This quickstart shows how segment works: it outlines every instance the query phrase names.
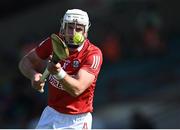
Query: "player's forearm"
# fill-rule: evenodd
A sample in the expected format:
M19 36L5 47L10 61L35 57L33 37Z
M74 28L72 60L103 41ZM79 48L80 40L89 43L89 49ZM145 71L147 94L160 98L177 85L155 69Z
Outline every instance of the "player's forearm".
M58 79L61 83L64 89L70 94L75 97L79 96L81 94L93 83L95 79L95 75L92 74L83 69L80 69L76 75L75 76L71 76L66 73L62 68L59 72L60 73L55 74L56 79Z
M63 86L64 89L70 94L75 97L79 96L84 90L85 89L82 89L86 87L83 87L82 83L78 80L76 78L72 77L71 76L67 74L64 78L64 79L61 80L61 82Z
M20 61L19 66L19 68L22 74L28 78L29 79L30 79L35 75L33 74L37 73L33 67L32 66L31 62L25 57Z

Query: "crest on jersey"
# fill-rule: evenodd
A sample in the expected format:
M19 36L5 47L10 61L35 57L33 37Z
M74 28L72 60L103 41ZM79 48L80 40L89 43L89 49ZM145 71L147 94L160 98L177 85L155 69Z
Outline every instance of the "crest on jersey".
M80 64L78 60L74 60L73 63L73 68L78 68Z

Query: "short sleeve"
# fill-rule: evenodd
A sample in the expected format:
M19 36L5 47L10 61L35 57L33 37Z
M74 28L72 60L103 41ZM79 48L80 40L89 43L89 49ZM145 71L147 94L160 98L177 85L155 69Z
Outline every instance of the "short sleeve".
M96 51L88 56L87 57L82 66L81 69L83 69L96 76L97 78L97 74L98 75L101 68L101 67L103 60L102 53L99 49L98 51Z
M48 58L52 53L52 46L50 38L48 38L46 39L39 44L35 51L36 51L36 53L40 58L44 60Z

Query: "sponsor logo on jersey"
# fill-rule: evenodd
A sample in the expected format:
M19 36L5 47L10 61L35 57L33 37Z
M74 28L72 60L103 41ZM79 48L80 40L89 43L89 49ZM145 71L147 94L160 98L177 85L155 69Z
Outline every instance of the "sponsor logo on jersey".
M52 75L50 75L49 78L49 83L53 86L59 89L64 90L64 89L61 83Z

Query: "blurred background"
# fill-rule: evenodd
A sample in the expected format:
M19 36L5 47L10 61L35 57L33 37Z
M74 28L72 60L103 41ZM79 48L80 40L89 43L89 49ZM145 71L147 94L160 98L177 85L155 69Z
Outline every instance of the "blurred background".
M0 128L34 128L38 120L43 109L46 105L47 95L47 90L43 95L32 89L29 80L22 76L18 69L18 62L27 52L38 44L48 36L54 32L58 32L60 27L60 21L66 10L72 8L80 8L88 12L92 26L89 31L89 39L103 51L104 61L97 83L95 92L93 120L93 128L113 129L118 128L156 128L167 129L180 128L180 50L179 52L180 44L180 19L179 15L180 9L177 0L172 1L156 0L78 0L74 1L70 0L1 0L0 3L0 54L0 107Z

